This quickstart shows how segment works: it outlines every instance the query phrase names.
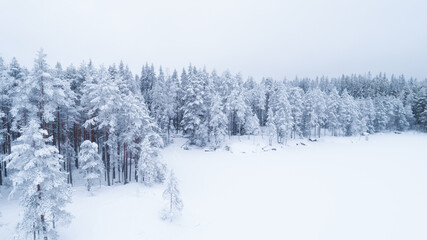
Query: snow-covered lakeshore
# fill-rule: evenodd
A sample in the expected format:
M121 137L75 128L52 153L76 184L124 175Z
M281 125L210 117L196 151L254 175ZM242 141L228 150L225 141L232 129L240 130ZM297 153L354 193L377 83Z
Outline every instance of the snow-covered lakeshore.
M128 239L132 240L147 239L354 239L427 239L427 146L427 134L410 132L401 134L393 133L370 135L368 141L363 137L321 137L317 143L304 140L290 141L287 146L277 145L268 148L267 138L234 137L230 142L230 151L221 150L207 152L203 149L185 150L181 148L185 140L179 139L162 151L162 159L178 176L184 207L182 216L172 223L160 220L160 212L166 203L162 199L163 185L148 187L138 183L97 188L91 196L81 182L73 189L73 200L66 208L74 217L71 224L65 227L59 227L60 239ZM21 211L16 199L7 200L7 191L2 187L0 227L0 239L11 239Z

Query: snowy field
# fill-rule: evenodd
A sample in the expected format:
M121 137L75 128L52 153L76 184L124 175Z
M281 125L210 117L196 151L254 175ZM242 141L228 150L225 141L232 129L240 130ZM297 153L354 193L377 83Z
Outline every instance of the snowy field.
M58 229L62 240L72 240L121 239L125 240L154 239L181 240L222 239L317 239L333 240L370 239L375 240L388 239L427 239L427 134L412 133L371 135L368 141L360 137L339 138L325 137L318 142L296 141L288 142L287 146L275 145L276 150L264 149L268 139L242 137L233 139L230 144L231 151L206 152L202 149L182 150L184 139L178 139L162 152L163 159L175 172L180 182L181 195L184 202L182 217L171 223L160 220L160 212L166 203L162 199L163 186L148 187L135 183L98 188L91 197L82 185L74 188L73 201L67 208L74 216L71 225ZM15 225L19 218L19 208L15 200L7 200L7 193L2 189L3 196L0 200L0 239L11 239Z

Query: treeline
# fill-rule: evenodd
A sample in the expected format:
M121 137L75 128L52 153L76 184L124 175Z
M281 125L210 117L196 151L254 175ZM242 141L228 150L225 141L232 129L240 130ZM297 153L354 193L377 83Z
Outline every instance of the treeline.
M20 65L16 59L7 64L0 58L1 95L0 99L1 111L1 148L2 158L10 154L14 140L20 136L24 127L33 119L39 120L41 128L46 130L64 160L61 164L61 170L68 172L68 182L73 183L73 170L79 169L79 154L81 145L86 139L97 144L105 169L104 179L108 185L133 181L141 181L147 184L164 181L166 166L155 160L159 149L172 141L172 136L178 133L188 136L189 144L219 148L226 138L233 135L251 135L264 134L270 136L270 142L286 143L289 138L318 137L323 135L344 136L387 131L427 130L427 81L418 81L400 76L387 78L384 73L373 77L369 74L345 76L338 78L297 79L290 81L276 81L268 77L256 82L252 77L245 80L238 74L210 72L191 65L179 72L165 73L161 67L157 70L151 65L144 65L140 74L134 75L123 62L117 65L95 67L91 61L76 67L72 65L64 69L59 63L52 69L46 62L46 56L41 50L37 55L31 71ZM0 185L8 175L7 160L1 163Z

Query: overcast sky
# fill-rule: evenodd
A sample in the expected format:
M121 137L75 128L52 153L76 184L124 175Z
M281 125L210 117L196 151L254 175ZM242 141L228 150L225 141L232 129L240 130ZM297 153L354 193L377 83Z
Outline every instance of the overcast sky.
M270 76L277 79L322 75L337 76L344 74L373 72L372 73L402 74L424 79L427 75L427 0L294 0L290 1L256 0L219 0L213 1L191 0L157 0L153 1L121 0L114 1L98 0L52 0L40 1L0 0L0 56L9 61L14 56L24 65L32 68L34 55L40 47L44 48L51 66L57 61L65 65L72 63L77 66L84 60L93 59L94 63L107 65L122 60L136 73L140 72L141 65L147 62L170 69L186 67L190 63L200 67L206 66L209 71L215 68L221 72L226 69L259 79L263 76Z

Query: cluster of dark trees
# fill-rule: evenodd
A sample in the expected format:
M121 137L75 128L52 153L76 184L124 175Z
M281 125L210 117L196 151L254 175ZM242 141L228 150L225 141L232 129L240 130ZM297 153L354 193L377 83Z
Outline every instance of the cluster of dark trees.
M10 154L14 140L20 136L24 127L33 119L38 119L41 126L52 139L52 143L64 158L61 169L68 172L68 182L73 183L73 170L79 169L79 154L81 145L86 139L97 144L105 169L105 179L108 185L118 182L126 183L133 180L150 184L164 181L165 166L155 160L159 149L171 142L174 134L182 134L188 137L190 145L220 147L227 137L234 135L249 135L266 134L279 143L285 143L289 138L318 137L323 135L346 136L387 131L404 131L410 129L427 131L427 80L419 81L401 76L386 77L385 73L374 76L370 74L345 76L334 78L301 79L277 81L267 77L258 82L251 78L244 80L240 74L209 72L191 65L180 72L165 73L161 67L157 70L151 65L143 65L140 75L134 75L122 61L117 65L95 67L91 61L82 64L78 67L71 65L64 69L59 63L53 68L46 63L46 56L41 50L37 55L31 70L21 66L15 58L6 64L0 57L0 147L2 159ZM7 161L1 161L0 185L4 183L8 175Z

